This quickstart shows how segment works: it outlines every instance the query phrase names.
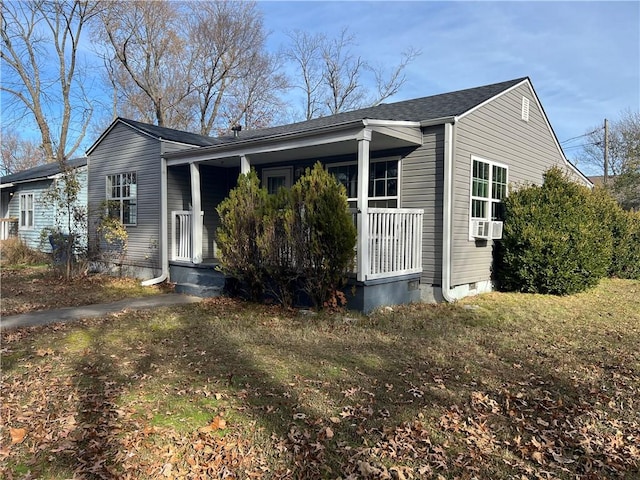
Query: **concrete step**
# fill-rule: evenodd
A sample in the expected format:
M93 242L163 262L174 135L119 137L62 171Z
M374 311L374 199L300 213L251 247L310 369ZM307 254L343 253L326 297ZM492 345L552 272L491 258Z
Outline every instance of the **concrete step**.
M217 286L211 286L198 284L188 283L177 283L175 286L175 292L188 295L205 298L210 297L218 297L223 295L223 287Z

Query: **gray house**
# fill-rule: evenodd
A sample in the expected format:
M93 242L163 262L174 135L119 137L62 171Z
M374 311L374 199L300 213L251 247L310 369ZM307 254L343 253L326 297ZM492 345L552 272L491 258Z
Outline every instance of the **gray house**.
M30 248L42 250L46 252L51 252L49 244L41 242L41 233L44 229L58 227L63 230L67 222L66 212L59 211L54 207L43 202L43 196L45 192L56 185L62 175L61 167L56 161L9 175L0 178L0 241L16 236L22 239ZM67 165L76 171L81 187L78 200L78 206L87 209L87 157L70 159Z
M358 230L357 264L351 280L356 289L350 305L366 312L381 305L445 299L449 301L491 289L492 243L502 238L501 202L513 184L542 182L544 172L552 166L561 166L580 183L591 183L567 160L528 77L496 84L362 109L289 125L251 131L236 130L228 136L209 138L118 118L89 150L89 210L107 199L121 202L120 214L130 233L128 262L136 274L153 282L169 278L185 291L198 288L211 295L219 291L221 279L215 279L217 258L215 231L219 222L215 208L235 184L239 174L254 168L269 191L290 186L310 166L319 160L346 188Z

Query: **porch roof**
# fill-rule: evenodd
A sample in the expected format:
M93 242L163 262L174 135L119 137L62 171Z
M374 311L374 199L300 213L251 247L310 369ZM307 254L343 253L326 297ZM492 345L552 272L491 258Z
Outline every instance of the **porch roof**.
M234 142L224 143L207 147L172 152L165 155L169 165L174 165L193 162L205 162L213 164L229 166L226 159L237 159L241 156L249 157L252 164L257 164L327 156L337 156L356 152L356 142L362 135L364 130L371 131L371 150L385 150L422 145L422 134L419 122L409 121L393 121L370 119L360 119L336 124L324 125L302 131L292 132L276 132L272 134L249 138L239 137Z

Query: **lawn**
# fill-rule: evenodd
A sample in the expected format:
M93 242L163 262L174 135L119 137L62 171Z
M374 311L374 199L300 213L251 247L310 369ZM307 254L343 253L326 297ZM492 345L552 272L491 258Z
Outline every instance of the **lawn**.
M73 478L279 478L383 479L436 478L522 479L545 478L640 478L640 281L604 280L595 290L569 297L492 293L450 305L418 305L385 309L368 316L353 314L315 315L225 299L212 299L198 304L150 311L128 312L78 323L4 332L2 336L2 383L0 477L62 479Z
M141 287L139 280L103 275L80 275L67 282L54 270L48 264L15 266L11 265L1 265L0 270L0 314L4 316L49 309L93 304L119 300L126 297L139 297L157 294L167 290L163 287Z

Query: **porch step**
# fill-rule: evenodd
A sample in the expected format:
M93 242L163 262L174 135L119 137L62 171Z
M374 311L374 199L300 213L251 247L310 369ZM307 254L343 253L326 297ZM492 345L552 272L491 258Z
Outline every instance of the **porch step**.
M178 283L175 287L175 292L178 293L200 297L204 298L211 297L215 297L222 296L224 288L217 286L207 286L190 283Z
M176 284L175 291L181 293L202 297L214 297L222 295L224 290L226 279L225 275L221 272L215 269L214 265L188 265L170 264L170 281Z

